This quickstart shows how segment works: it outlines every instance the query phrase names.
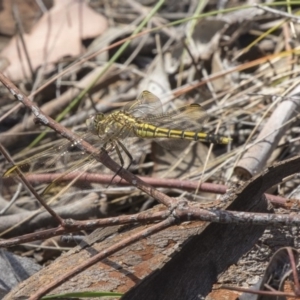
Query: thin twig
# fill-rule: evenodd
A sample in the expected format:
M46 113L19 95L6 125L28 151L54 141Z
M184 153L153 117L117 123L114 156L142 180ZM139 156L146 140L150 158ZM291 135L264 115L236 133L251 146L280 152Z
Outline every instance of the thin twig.
M0 240L0 248L4 248L14 246L25 243L40 240L44 240L56 236L69 233L76 232L83 230L87 230L91 231L100 227L105 227L117 225L127 224L131 224L134 222L142 224L152 222L165 220L170 214L170 212L166 210L162 211L156 212L144 212L136 214L107 218L103 218L94 220L80 221L72 221L72 223L68 224L68 227L59 226L56 228L49 229L36 232L5 240Z
M106 184L110 183L113 184L117 184L123 186L128 186L129 184L126 180L121 180L117 176L112 182L112 176L103 174L95 173L82 173L80 177L78 177L78 172L73 172L62 176L64 174L58 173L50 173L30 174L26 175L27 181L38 184L39 183L50 183L60 178L57 182L70 181L77 177L77 183L83 183L87 182L91 183ZM194 191L198 185L198 181L194 181L178 179L168 178L156 178L143 176L139 176L140 179L154 187L159 188L173 188L180 189L188 191ZM199 190L203 192L218 194L224 195L229 187L219 184L202 182L200 185ZM287 199L283 197L265 193L265 195L270 202L274 205L283 207L287 207L287 202L289 202L288 207L293 199ZM11 178L3 178L5 183L9 184Z
M20 179L29 190L40 203L49 213L52 217L56 219L63 227L64 225L64 221L60 216L56 214L54 210L52 210L35 190L28 180L26 178L19 168L16 168L16 171ZM3 155L9 162L13 164L13 162L3 146L2 145L0 142L0 151Z
M271 8L271 7L259 5L260 4L254 4L254 7L256 7L270 13L281 16L285 18L287 18L293 20L293 22L298 23L300 23L300 19L297 15L291 14L290 14L286 12Z

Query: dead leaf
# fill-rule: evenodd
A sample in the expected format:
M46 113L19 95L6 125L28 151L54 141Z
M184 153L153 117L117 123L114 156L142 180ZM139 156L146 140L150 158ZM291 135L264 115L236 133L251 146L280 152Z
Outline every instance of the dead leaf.
M94 37L99 35L105 31L108 25L107 20L102 16L98 14L93 10L82 0L66 0L64 1L55 1L53 8L40 19L32 30L30 34L25 34L24 37L33 69L35 70L40 66L44 64L51 64L66 56L78 56L82 51L82 47L81 40ZM13 81L22 80L25 76L29 76L29 71L28 64L25 60L24 52L20 44L19 37L14 37L5 49L1 53L0 57L8 60L10 64L4 73Z
M0 33L7 36L13 36L16 31L16 22L12 10L14 4L17 8L19 17L22 28L27 34L31 29L37 21L42 15L42 11L35 0L13 0L15 1L7 0L1 1L0 20ZM43 4L46 9L50 9L53 4L53 0L43 0Z

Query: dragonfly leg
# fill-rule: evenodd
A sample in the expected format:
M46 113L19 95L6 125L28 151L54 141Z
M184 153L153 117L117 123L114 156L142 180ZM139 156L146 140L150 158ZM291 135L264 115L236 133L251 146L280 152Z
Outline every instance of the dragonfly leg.
M116 150L118 156L121 163L121 167L119 169L115 174L111 180L109 184L109 186L114 179L119 173L124 166L124 161L119 148L120 146L122 150L123 150L128 157L130 161L128 167L127 165L126 169L129 169L133 161L133 157L132 156L127 149L123 143L118 140L115 141L117 142L113 142L113 145ZM121 178L120 182L122 180Z
M101 147L101 150L105 151L107 154L109 151L107 148L107 143L106 143L102 145L104 146Z
M113 145L117 153L118 157L120 161L121 168L119 169L123 168L124 164L124 160L123 158L120 150L117 143L114 142ZM118 172L119 174L119 171Z
M110 186L114 179L119 173L122 169L124 165L124 160L122 156L121 152L118 146L118 143L114 142L116 141L111 141L111 146L116 150L117 154L118 157L120 161L120 165L121 165L117 172L115 173L107 187L108 188ZM124 148L122 147L121 147L122 149Z
M131 165L133 161L133 157L132 156L125 146L124 145L123 143L118 140L117 141L118 145L120 146L125 153L129 159L130 160L129 164L126 168L126 170L127 168L128 170Z

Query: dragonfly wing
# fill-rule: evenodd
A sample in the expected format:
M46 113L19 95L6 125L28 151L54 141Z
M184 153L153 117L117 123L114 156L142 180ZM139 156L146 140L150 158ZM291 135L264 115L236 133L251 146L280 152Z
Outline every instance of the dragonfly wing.
M34 173L55 173L66 172L66 174L79 168L80 168L81 164L86 160L88 155L83 153L77 146L69 141L64 139L60 139L47 149L34 155L17 162L14 166L9 168L3 175L5 177L14 177L18 176L17 168L18 169L25 174ZM90 133L86 133L79 138L90 141L93 139L100 138ZM77 168L76 162L80 162Z
M52 191L52 189L56 187L57 183L65 176L71 173L80 169L83 169L83 167L85 167L84 170L81 171L81 173L84 173L88 168L91 163L96 164L97 162L93 157L92 155L88 155L78 161L77 161L59 176L54 180L43 190L42 195L47 194ZM73 183L79 178L77 177L74 181Z
M143 118L152 117L158 115L163 115L162 103L161 102L159 98L150 92L148 91L143 91L139 96L137 100L128 104L124 106L123 111L133 116L133 117L140 118L145 119Z
M17 168L18 169L25 174L30 173L40 173L46 166L51 169L51 167L55 165L55 162L59 159L58 156L62 153L66 151L70 142L64 141L59 140L60 143L53 143L56 145L43 151L29 157L16 162L16 164L8 169L3 175L3 177L14 177L18 176Z
M193 131L194 130L199 131L202 129L203 125L202 125L207 117L207 113L200 105L196 104L192 104L190 105L181 107L175 110L165 114L156 116L150 117L143 119L143 122L147 122L155 126L169 129L182 130L189 130Z

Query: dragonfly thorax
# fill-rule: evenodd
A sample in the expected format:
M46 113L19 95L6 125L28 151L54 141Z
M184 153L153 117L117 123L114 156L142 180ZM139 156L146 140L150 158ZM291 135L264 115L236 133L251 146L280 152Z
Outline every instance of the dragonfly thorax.
M130 135L130 133L135 125L137 124L137 120L133 117L129 115L122 111L116 111L106 115L102 114L98 114L91 117L87 122L88 130L94 134L98 135L100 137L104 137L110 139L119 138L117 139L122 139L126 136Z

